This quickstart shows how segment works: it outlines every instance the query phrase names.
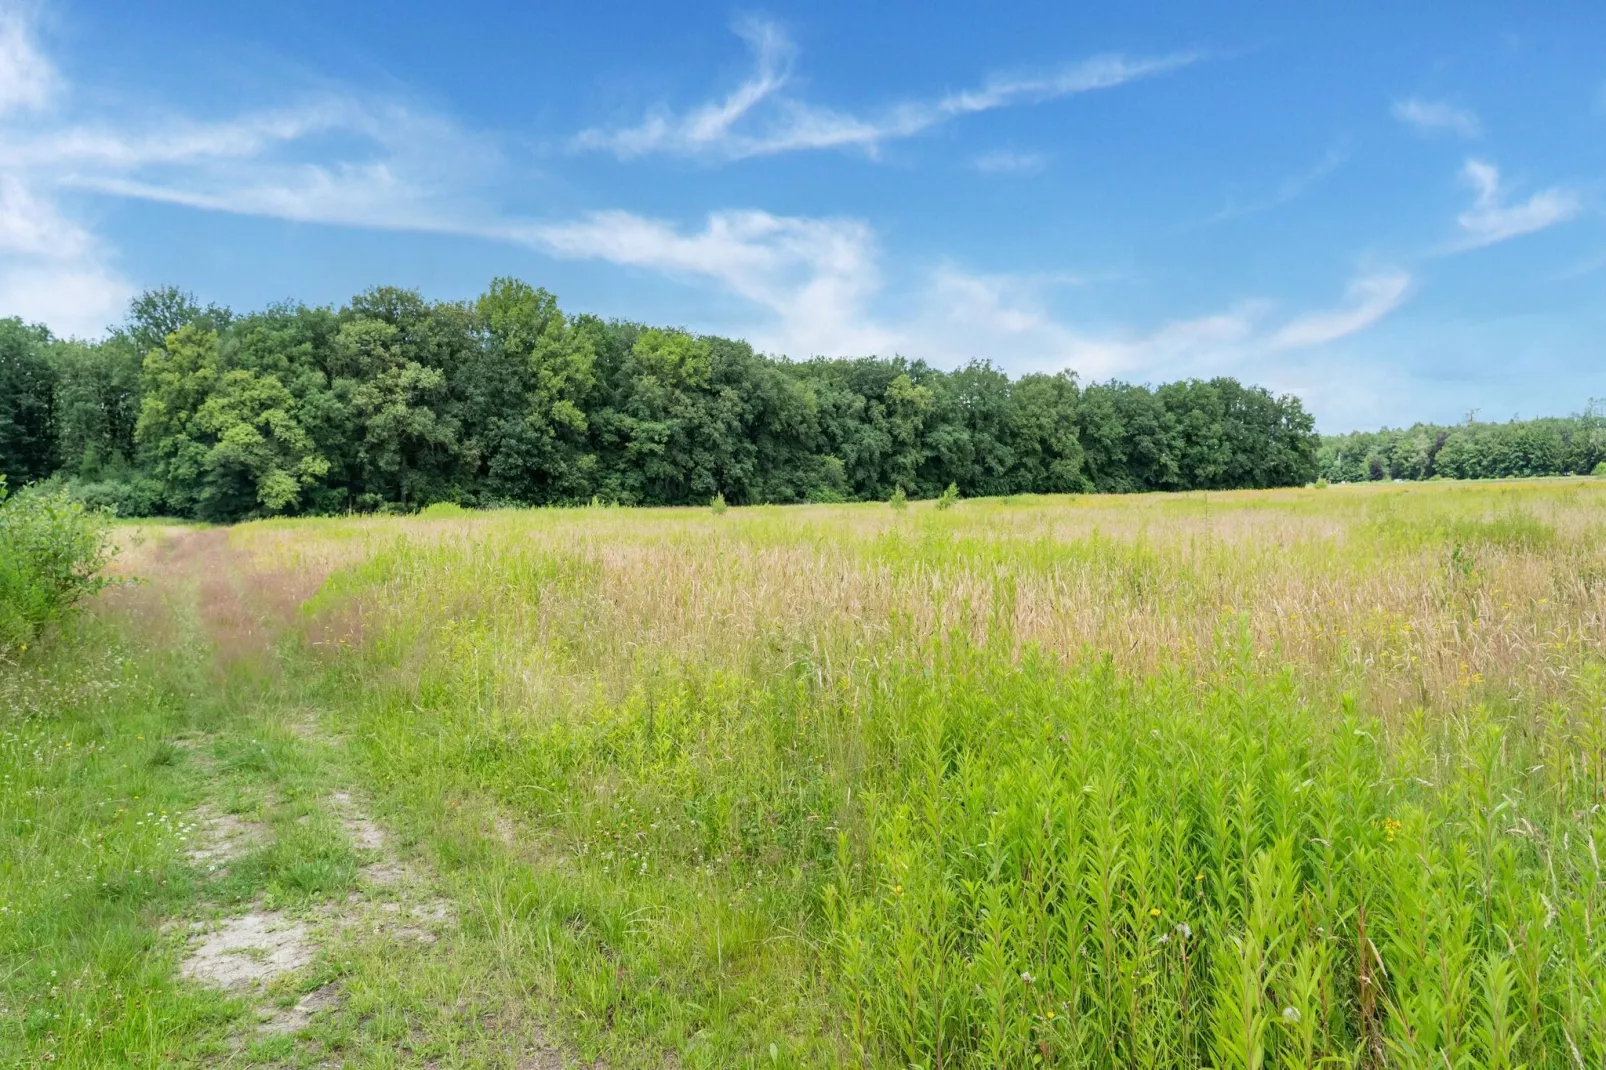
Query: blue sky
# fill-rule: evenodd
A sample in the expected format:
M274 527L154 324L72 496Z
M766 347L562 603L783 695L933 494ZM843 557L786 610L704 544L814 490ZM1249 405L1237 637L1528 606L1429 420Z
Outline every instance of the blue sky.
M0 312L46 322L62 334L99 335L140 288L171 282L243 310L286 298L334 304L375 283L415 286L434 298L472 298L495 275L515 275L556 292L565 308L734 335L791 357L896 352L946 367L982 357L1014 373L1071 367L1087 379L1159 380L1226 374L1302 395L1323 430L1575 411L1606 388L1606 4L1474 4L1011 4L776 4L760 7L624 4L278 0L274 5L0 1Z

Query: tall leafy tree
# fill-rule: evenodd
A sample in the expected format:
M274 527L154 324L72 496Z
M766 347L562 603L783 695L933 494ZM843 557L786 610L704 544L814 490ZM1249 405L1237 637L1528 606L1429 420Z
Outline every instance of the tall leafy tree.
M224 371L211 393L196 412L191 426L208 448L203 460L202 488L198 500L198 512L209 518L225 519L245 515L273 515L296 508L303 495L329 471L329 462L318 453L312 438L295 418L296 397L274 376L243 369Z
M1085 453L1079 433L1080 394L1074 372L1054 375L1035 374L1022 377L1014 386L1015 418L1012 434L1014 442L1014 468L1011 480L1012 490L1042 493L1066 493L1088 489L1090 482L1084 467Z
M164 488L166 499L182 514L199 515L208 449L208 432L197 423L197 414L211 394L221 374L218 334L191 323L168 335L163 344L148 351L142 363L140 412L134 432L143 463Z
M25 325L19 318L0 319L0 472L13 487L44 477L55 468L55 397L56 374L46 353L51 341L48 330L40 326Z
M58 342L49 353L55 372L55 423L58 460L64 474L89 480L127 475L135 459L135 429L140 407L140 375L143 355L125 335L116 335L101 343L87 343L76 341Z
M427 501L444 488L440 470L448 466L458 447L456 422L444 414L448 383L444 371L414 359L416 345L404 329L383 319L354 318L343 324L334 341L335 388L362 429L355 453L364 499L377 503L391 501L402 505Z
M514 279L498 278L475 305L487 336L484 344L459 369L456 386L473 455L479 460L487 492L494 498L538 503L583 500L590 494L597 461L589 446L590 419L588 411L596 385L593 333L571 326L551 294Z

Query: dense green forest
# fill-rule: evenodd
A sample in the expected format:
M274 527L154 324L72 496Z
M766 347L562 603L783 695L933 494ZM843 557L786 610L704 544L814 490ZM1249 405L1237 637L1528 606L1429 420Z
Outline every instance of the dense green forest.
M379 287L337 309L285 304L241 316L168 287L137 297L124 323L99 342L60 339L17 319L0 320L0 473L14 486L54 480L86 503L131 515L167 514L221 520L280 514L412 509L442 500L471 505L565 503L702 504L718 493L733 503L883 499L898 488L922 498L953 484L967 497L1025 492L1191 490L1391 479L1478 478L1590 473L1606 463L1606 417L1592 408L1572 417L1395 429L1319 437L1299 401L1225 378L1147 386L1117 382L1082 384L1071 371L1010 378L983 361L949 372L897 357L793 361L756 354L746 342L563 313L549 292L501 278L474 302L431 302L410 291Z
M55 479L88 504L113 506L124 515L160 513L222 521L276 514L408 509L443 500L469 505L570 503L705 504L718 493L734 504L887 498L897 487L922 498L955 483L962 494L1263 487L1313 480L1318 440L1301 402L1224 378L1148 387L1117 382L1083 385L1071 372L1010 378L984 362L947 372L897 357L792 361L756 354L746 342L563 313L549 292L501 278L474 302L429 302L409 290L374 288L338 309L285 304L241 316L166 287L135 299L125 322L100 343L53 339L45 329L0 319L0 469L14 485Z
M1503 423L1468 421L1454 426L1419 424L1407 428L1324 436L1318 454L1318 469L1322 477L1335 483L1391 479L1420 480L1435 478L1470 479L1592 474L1606 464L1606 416L1592 406L1575 416L1511 421Z

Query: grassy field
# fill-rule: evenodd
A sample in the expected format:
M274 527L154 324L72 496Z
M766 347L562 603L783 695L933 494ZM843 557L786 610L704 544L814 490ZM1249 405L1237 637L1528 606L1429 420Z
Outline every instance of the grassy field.
M119 590L0 678L0 1039L19 1065L689 1066L1255 1066L1590 1067L1606 1065L1606 962L1598 840L1606 840L1606 480L1394 485L1180 496L1033 498L930 504L647 511L599 508L398 519L276 521L226 529L125 529L120 568L149 582ZM298 933L290 965L239 985L194 965L210 940L244 921ZM243 955L271 964L279 943Z

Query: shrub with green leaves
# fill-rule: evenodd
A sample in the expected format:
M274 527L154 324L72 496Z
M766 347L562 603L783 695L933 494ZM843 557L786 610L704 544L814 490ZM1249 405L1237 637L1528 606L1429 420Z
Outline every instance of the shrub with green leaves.
M951 482L935 502L935 507L939 510L947 510L957 503L960 497L956 483Z
M901 485L897 485L889 498L889 504L892 509L896 511L900 511L907 508L907 496L905 491Z
M4 480L0 476L0 661L25 648L43 625L62 616L82 598L107 584L101 573L110 555L107 519L104 513L87 510L81 503L60 492L24 491L8 498Z

